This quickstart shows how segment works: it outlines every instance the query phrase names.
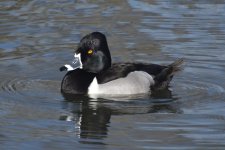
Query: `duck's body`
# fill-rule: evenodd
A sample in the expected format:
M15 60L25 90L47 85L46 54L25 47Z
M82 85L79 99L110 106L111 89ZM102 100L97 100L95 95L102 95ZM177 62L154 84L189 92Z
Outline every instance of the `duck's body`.
M147 93L154 90L167 87L173 76L175 72L179 70L183 59L180 59L171 64L167 66L163 66L155 64L131 63L119 63L111 64L111 58L106 39L103 34L98 32L94 32L84 37L81 41L78 49L75 54L76 62L74 63L80 62L78 68L75 68L69 65L66 65L61 68L61 70L70 70L63 79L61 86L61 90L63 93L78 94L108 94L112 95L123 94L132 94Z

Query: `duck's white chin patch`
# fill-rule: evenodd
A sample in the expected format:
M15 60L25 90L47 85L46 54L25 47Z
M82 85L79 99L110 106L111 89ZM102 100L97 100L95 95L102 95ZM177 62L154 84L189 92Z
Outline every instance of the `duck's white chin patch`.
M82 69L83 67L83 65L81 61L81 54L79 53L80 54L76 54L74 55L74 59L71 65L67 64L63 66L65 66L67 71L71 71L79 68Z
M94 78L88 89L88 95L94 98L99 96L96 95L111 95L109 96L116 95L126 95L135 94L146 93L150 92L150 86L154 84L154 80L152 76L147 73L143 71L135 71L130 73L126 76L127 77L117 79L103 84L98 84L97 80L98 79Z
M72 64L75 65L74 69L78 68L82 69L83 67L83 65L81 61L81 54L80 53L78 54L75 53L74 58L74 62L73 60Z

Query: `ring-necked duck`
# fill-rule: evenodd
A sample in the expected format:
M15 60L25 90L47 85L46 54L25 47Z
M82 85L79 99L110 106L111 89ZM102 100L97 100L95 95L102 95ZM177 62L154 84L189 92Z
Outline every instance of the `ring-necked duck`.
M62 71L67 70L68 72L64 77L61 84L61 90L63 93L76 94L109 94L113 95L120 94L134 94L147 93L153 90L161 89L167 87L173 76L175 72L179 71L182 63L184 59L179 59L173 63L167 66L164 66L155 64L133 63L111 63L111 57L107 42L105 35L99 32L94 32L89 34L82 38L76 51L75 50L74 60L72 65L65 65L59 69Z

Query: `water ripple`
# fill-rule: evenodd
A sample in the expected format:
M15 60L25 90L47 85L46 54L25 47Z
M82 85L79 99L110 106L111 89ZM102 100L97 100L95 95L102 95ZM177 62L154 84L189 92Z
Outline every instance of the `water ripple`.
M45 80L36 79L30 80L18 78L13 78L15 79L8 80L4 80L4 81L0 83L1 89L1 90L10 95L17 98L16 95L19 96L21 96L27 99L28 98L48 97L53 97L51 96L58 95L59 97L60 93L59 92L60 82L57 81Z
M182 95L182 97L192 99L206 99L206 95L207 95L207 99L220 97L225 93L225 89L222 86L212 83L194 80L181 80L178 85L175 86L178 86L173 88L175 88L174 91L179 92L180 95Z

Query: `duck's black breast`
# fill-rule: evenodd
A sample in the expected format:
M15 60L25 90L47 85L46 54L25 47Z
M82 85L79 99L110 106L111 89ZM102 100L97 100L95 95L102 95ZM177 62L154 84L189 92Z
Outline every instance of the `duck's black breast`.
M87 72L81 69L77 69L72 71L67 72L67 73L64 77L61 84L61 90L64 94L65 93L82 94L87 93L88 88L90 84L93 80L95 76L95 74L91 73L87 73Z
M135 63L114 63L116 64L112 64L112 66L108 69L100 73L96 76L99 84L102 84L116 79L125 77L130 73L134 71L142 71L146 72L151 75L155 76L161 72L162 70L166 68L166 66L163 66L155 64L151 64Z

